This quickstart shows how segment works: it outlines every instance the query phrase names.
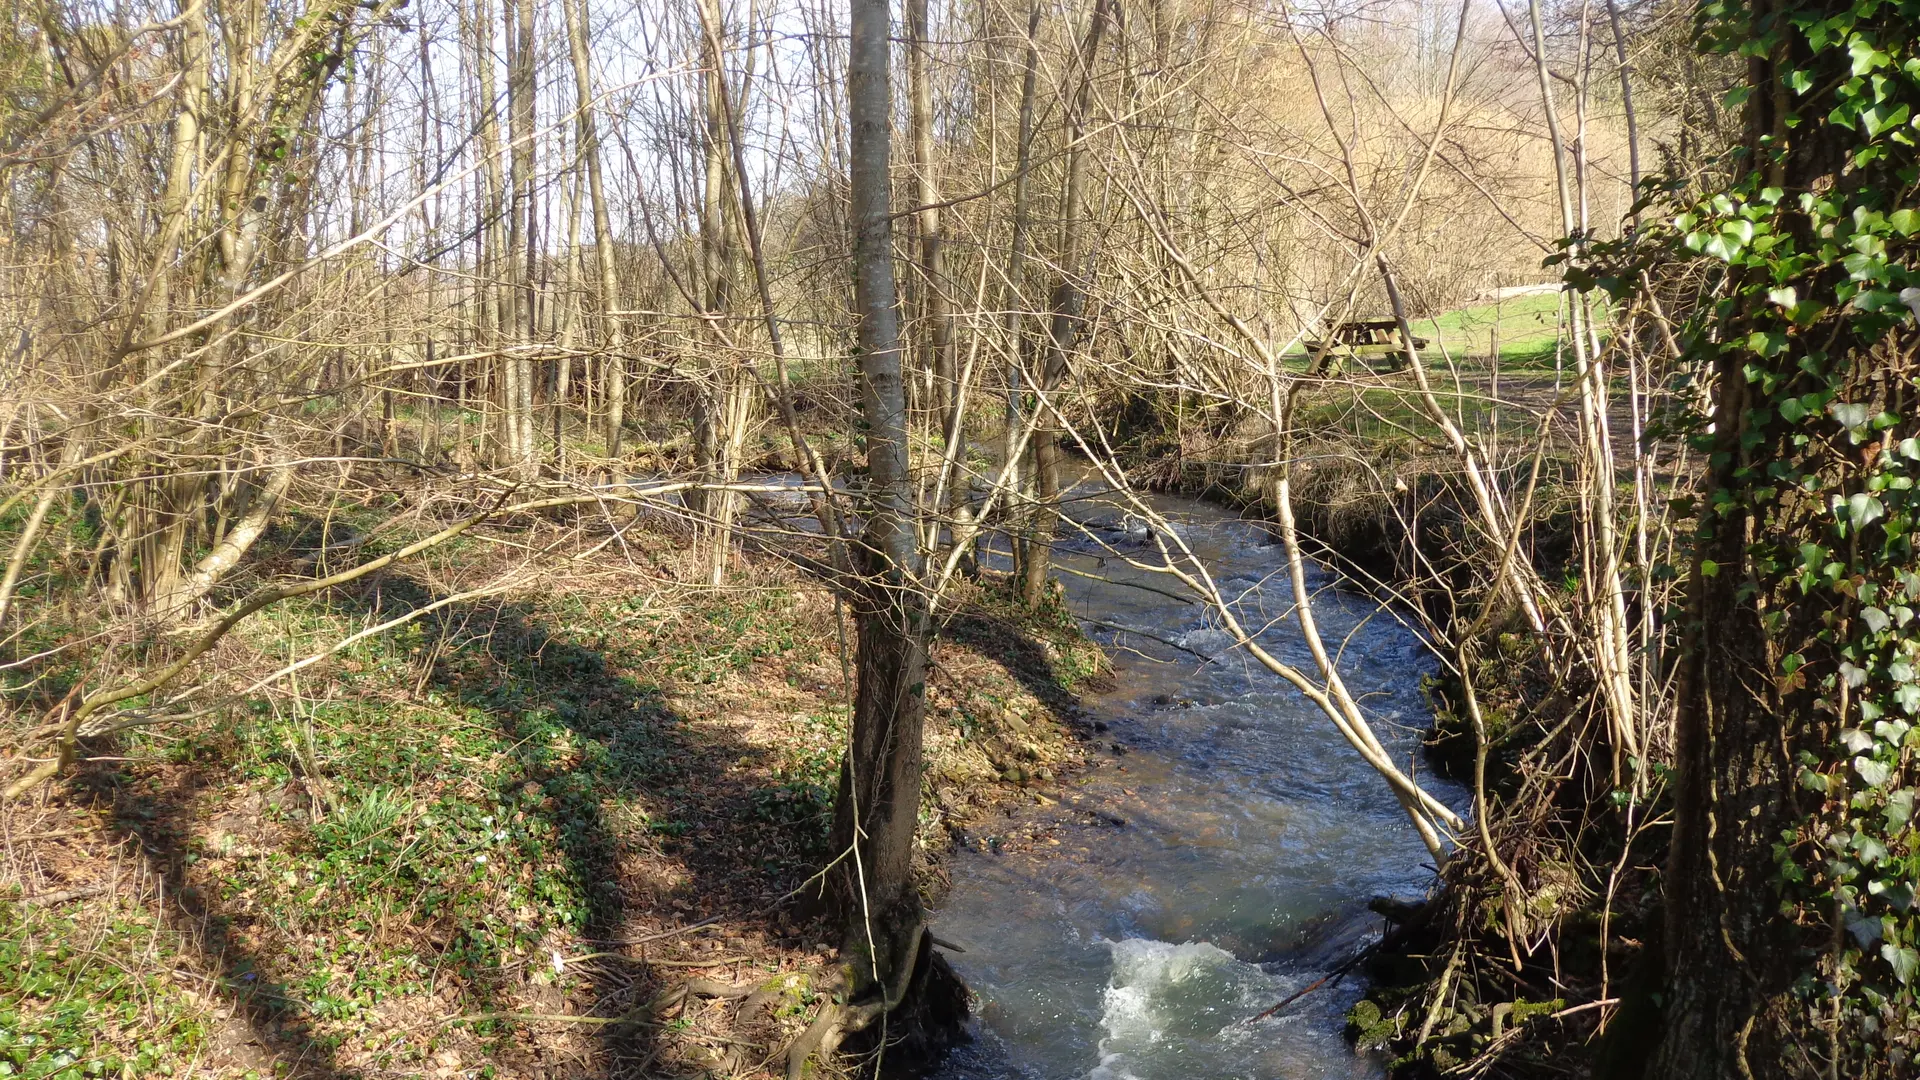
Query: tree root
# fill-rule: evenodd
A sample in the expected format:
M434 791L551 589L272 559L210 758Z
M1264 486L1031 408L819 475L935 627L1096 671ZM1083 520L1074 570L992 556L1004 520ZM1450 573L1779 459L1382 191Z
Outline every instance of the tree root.
M747 997L755 991L755 984L730 984L707 979L695 978L666 989L616 1022L621 1023L637 1020L643 1023L652 1023L651 1018L666 1010L683 1005L689 997L735 999Z
M915 975L925 960L931 937L925 922L921 919L903 940L915 941L910 962L897 965L889 983L875 988L879 993L870 992L860 1000L843 1003L830 999L824 1004L813 1022L789 1047L786 1080L804 1080L810 1061L829 1061L848 1036L866 1030L876 1021L898 1007L906 997Z

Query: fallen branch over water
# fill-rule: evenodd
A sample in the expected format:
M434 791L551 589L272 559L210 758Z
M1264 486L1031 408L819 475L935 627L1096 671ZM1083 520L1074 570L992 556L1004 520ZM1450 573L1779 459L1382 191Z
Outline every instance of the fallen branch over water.
M1245 1021L1249 1025L1276 1015L1300 999L1327 985L1336 985L1359 964L1379 949L1381 942L1368 946L1337 968L1276 1004Z
M1428 901L1415 907L1378 941L1364 947L1347 960L1314 982L1271 1007L1245 1021L1249 1025L1276 1015L1300 999L1325 986L1335 985L1361 963L1383 948L1395 946L1430 921L1438 905ZM1377 898L1369 904L1376 911L1381 911L1382 898Z

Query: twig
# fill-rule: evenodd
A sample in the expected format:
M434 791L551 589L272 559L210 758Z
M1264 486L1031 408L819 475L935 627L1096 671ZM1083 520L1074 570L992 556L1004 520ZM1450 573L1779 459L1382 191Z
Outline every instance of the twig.
M21 904L54 905L95 896L107 891L108 886L103 884L16 897L13 902Z
M1245 1023L1252 1024L1277 1014L1298 1000L1326 985L1338 983L1358 965L1379 949L1389 939L1383 939L1365 947L1345 962L1308 986L1296 992L1275 1005L1248 1019Z
M755 957L743 955L723 957L709 960L671 960L634 957L616 951L598 951L570 957L561 957L559 963L564 964L579 963L596 959L619 959L630 963L663 968L686 968L691 969L727 966L734 964L753 961Z
M1079 617L1079 621L1102 628L1146 638L1195 657L1204 663L1212 663L1216 658L1201 653L1163 637L1138 629L1088 617Z
M20 843L47 840L83 835L97 830L89 828L74 828L42 833L11 837L11 842Z
M733 915L716 915L683 927L624 939L595 939L587 938L579 939L593 944L614 945L634 945L669 938L696 931L723 921Z
M1344 967L1324 976L1271 1007L1245 1021L1250 1024L1266 1019L1277 1014L1296 1001L1327 984L1340 982L1348 971L1348 967Z

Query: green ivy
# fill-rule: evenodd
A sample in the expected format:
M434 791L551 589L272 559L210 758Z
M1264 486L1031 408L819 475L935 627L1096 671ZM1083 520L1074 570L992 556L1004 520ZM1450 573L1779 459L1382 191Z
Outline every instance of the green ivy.
M1686 371L1741 372L1747 385L1735 441L1692 417L1693 445L1708 454L1720 487L1702 492L1701 540L1733 521L1758 521L1740 587L1757 599L1778 660L1774 676L1780 699L1809 704L1818 729L1835 733L1823 751L1800 750L1798 780L1808 810L1774 847L1783 916L1826 932L1824 949L1812 950L1798 993L1819 1016L1839 1015L1846 1056L1902 1067L1920 1046L1920 911L1915 905L1920 856L1915 810L1920 721L1920 583L1913 538L1920 525L1920 441L1915 438L1914 320L1920 309L1920 210L1914 209L1920 172L1920 1L1746 3L1710 0L1697 9L1697 38L1707 50L1749 57L1765 76L1729 96L1729 107L1745 106L1760 133L1726 163L1730 182L1705 196L1650 182L1640 206L1655 221L1624 241L1594 245L1592 262L1567 269L1569 284L1628 298L1648 275L1680 261L1709 269L1701 299L1679 333ZM1702 561L1703 576L1726 572Z

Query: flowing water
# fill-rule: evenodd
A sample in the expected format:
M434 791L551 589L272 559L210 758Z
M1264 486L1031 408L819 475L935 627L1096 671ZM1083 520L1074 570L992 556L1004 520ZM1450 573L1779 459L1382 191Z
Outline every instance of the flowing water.
M934 923L935 934L966 949L949 959L977 996L974 1040L951 1055L936 1075L947 1080L1202 1080L1379 1076L1379 1063L1353 1053L1342 1038L1343 1014L1359 991L1350 983L1310 994L1277 1018L1250 1025L1246 1019L1311 983L1380 929L1363 905L1373 895L1421 895L1433 879L1428 854L1383 783L1310 703L1235 648L1204 607L1135 585L1179 593L1177 582L1129 567L1084 539L1070 544L1061 565L1105 580L1062 574L1069 606L1114 658L1114 685L1084 702L1101 723L1099 766L1066 783L1058 805L1034 809L1052 839L999 855L986 835L953 861L953 887ZM1429 716L1418 684L1432 666L1417 636L1376 603L1331 585L1316 570L1314 611L1352 689L1397 759L1410 761ZM1156 503L1208 566L1271 652L1311 672L1312 660L1288 612L1292 598L1283 553L1260 528L1192 500L1162 499ZM1090 499L1074 512L1114 546L1150 552L1143 525ZM1426 780L1442 799L1464 806L1460 790Z

